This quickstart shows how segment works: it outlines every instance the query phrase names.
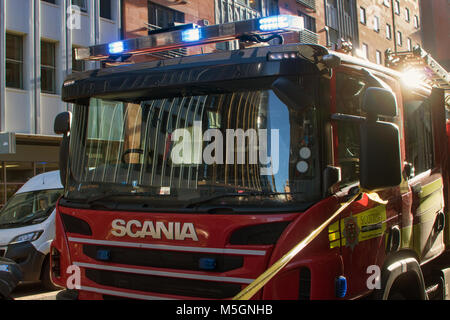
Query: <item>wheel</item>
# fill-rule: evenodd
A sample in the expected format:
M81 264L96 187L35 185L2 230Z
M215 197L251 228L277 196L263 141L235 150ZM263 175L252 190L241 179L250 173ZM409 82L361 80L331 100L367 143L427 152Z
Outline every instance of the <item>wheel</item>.
M55 285L51 280L51 279L50 258L47 256L44 262L42 270L41 281L42 287L49 291L53 291L60 290L61 288Z
M388 301L389 300L407 300L405 296L401 293L397 291L390 294L389 295Z

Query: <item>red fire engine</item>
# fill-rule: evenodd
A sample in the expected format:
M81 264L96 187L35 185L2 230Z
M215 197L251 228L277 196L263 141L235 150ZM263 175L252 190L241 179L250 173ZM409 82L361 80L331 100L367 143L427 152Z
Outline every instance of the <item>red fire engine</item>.
M301 17L276 16L198 28L186 26L152 32L147 36L77 50L77 58L116 66L71 75L64 83L62 90L63 101L73 104L73 112L60 114L55 121L55 132L63 135L60 164L65 191L57 206L56 235L51 251L52 279L56 284L68 288L58 296L62 299L295 299L354 299L358 298L405 299L448 298L450 274L447 251L450 245L448 202L449 175L444 93L448 80L440 88L401 80L403 73L312 44L282 44L282 33L302 30ZM137 63L128 62L131 57L232 40L241 42L241 49Z

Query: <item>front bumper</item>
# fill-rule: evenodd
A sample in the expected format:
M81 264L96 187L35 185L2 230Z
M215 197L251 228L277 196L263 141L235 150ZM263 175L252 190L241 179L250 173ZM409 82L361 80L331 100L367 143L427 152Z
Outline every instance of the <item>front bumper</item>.
M42 266L45 258L45 255L37 250L30 242L23 242L25 243L14 244L7 247L5 258L15 261L19 266L23 273L23 277L22 281L36 281L40 280Z
M15 288L20 280L21 280L23 275L20 268L17 264L10 260L6 259L0 257L0 299L7 298L9 297L11 293Z

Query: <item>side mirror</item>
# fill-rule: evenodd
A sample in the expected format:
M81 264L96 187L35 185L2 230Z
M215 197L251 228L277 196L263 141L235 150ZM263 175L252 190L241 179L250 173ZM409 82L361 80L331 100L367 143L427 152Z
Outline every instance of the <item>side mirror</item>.
M70 138L69 134L71 125L71 112L62 112L56 116L54 124L54 130L56 134L63 134L63 136L60 147L59 154L59 158L60 176L61 182L64 187L66 186L66 180L68 167L69 153Z
M272 83L272 89L280 100L289 107L294 109L297 108L297 109L301 106L305 108L313 106L314 102L310 95L307 94L303 88L298 85L287 78L283 77L280 77Z
M384 188L397 186L401 183L402 177L402 172L400 146L400 133L398 127L394 124L380 121L372 122L367 122L361 123L360 130L361 139L360 162L360 184L362 188L369 190L376 190Z
M70 132L71 122L71 113L69 112L62 112L56 116L54 123L54 132L57 134L61 134L66 135Z
M394 117L398 115L398 109L396 99L393 93L387 89L375 87L369 87L365 92L363 99L362 109L369 115L369 118L375 118L379 115L385 116Z
M393 93L389 90L382 88L371 87L366 90L364 97L362 109L369 115L360 125L360 135L361 139L360 154L360 186L368 190L375 190L400 185L402 178L401 152L400 143L400 132L398 127L393 123L378 121L378 115L393 117L398 116L398 109L396 99Z

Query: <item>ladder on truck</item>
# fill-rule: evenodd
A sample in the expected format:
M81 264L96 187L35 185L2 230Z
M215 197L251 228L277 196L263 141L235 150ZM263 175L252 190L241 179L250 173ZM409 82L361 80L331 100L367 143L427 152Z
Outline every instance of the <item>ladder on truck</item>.
M425 82L431 86L446 90L450 90L450 73L443 67L427 52L419 46L415 46L412 51L400 52L394 53L389 50L386 53L386 66L401 71L412 69L417 69L422 71L426 77Z

